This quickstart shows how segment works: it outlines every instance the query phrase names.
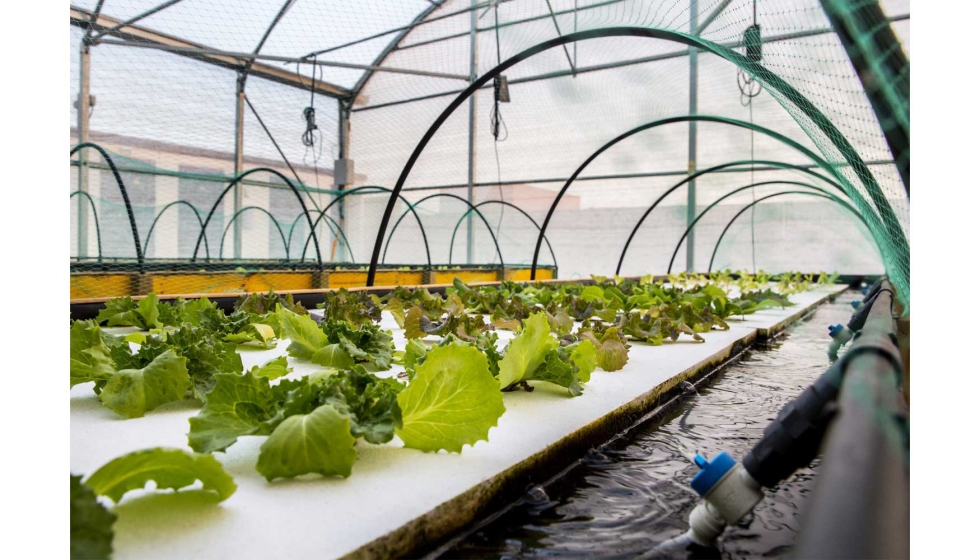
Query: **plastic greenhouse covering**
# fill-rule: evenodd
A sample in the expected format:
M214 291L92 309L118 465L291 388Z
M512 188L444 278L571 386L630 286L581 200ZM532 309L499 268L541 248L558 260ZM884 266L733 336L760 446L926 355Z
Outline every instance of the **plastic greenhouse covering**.
M719 270L887 272L907 302L909 286L908 104L909 4L899 1L865 3L834 0L359 0L74 0L71 7L72 272L76 273L163 270L275 270L308 265L322 269L460 265L524 267L556 265L558 277ZM870 89L855 65L863 59L880 87ZM506 77L506 95L494 86L497 73ZM904 152L890 140L905 131ZM889 29L898 42L878 40ZM542 227L546 244L535 250Z

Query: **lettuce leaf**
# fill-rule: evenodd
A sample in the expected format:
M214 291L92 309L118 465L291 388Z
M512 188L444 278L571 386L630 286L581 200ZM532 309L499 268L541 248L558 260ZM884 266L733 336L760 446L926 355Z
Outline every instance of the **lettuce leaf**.
M170 349L155 358L143 369L125 369L119 371L109 379L99 395L103 404L118 414L130 418L141 417L147 412L167 403L183 399L192 384L186 366L187 358L177 356Z
M381 378L369 373L360 365L349 370L338 373L327 378L324 382L322 401L333 404L338 410L350 414L350 434L355 437L362 437L370 443L381 444L388 442L393 438L395 429L402 426L401 410L396 397L405 388L402 384L392 378Z
M350 475L357 453L354 448L355 439L351 434L350 417L331 404L323 404L310 413L290 416L279 425L261 447L256 469L269 481L279 478L289 478L310 473L316 473L326 476L338 475L345 478Z
M268 434L271 430L263 424L274 419L279 409L267 379L246 373L242 375L232 374L219 374L215 376L216 383L208 398L207 402L195 417L190 418L189 446L197 452L206 453L225 450L236 441L238 437L246 435L258 435L265 427Z
M327 336L309 315L299 315L280 306L277 312L280 320L283 336L291 341L287 349L289 355L300 359L311 360L316 352L328 344Z
M549 323L545 312L537 312L524 321L524 328L509 344L500 363L499 383L501 390L521 381L528 375L534 372L545 360L547 354L559 346L559 341L551 336Z
M98 560L108 560L112 552L113 526L117 516L108 510L97 501L95 493L89 488L81 483L81 476L70 475L70 558L75 559Z
M616 371L622 369L628 361L628 346L619 333L617 327L609 327L602 335L601 340L596 338L595 334L589 329L580 329L578 333L579 338L590 342L594 345L597 366L606 371Z
M163 323L159 322L158 299L155 292L141 298L138 303L128 296L110 299L106 302L104 307L97 316L96 323L101 324L106 321L107 326L134 326L144 330L163 327Z
M277 379L286 375L292 371L292 367L288 366L287 358L284 356L279 356L268 361L264 364L260 366L253 366L248 372L253 376L266 378L272 380Z
M475 347L449 343L429 351L424 362L416 367L416 375L409 386L396 397L402 413L402 427L395 431L407 447L427 452L445 451L461 453L463 446L487 439L490 428L497 425L498 420L505 410L499 385L490 372L486 356Z
M159 447L132 452L114 459L100 468L85 480L85 484L96 494L107 497L117 504L128 491L143 489L148 481L155 481L157 490L168 489L177 490L194 484L198 480L202 482L203 490L215 492L223 501L235 493L237 486L231 476L226 473L220 463L212 455L200 455L177 449Z
M70 335L70 382L72 387L78 384L93 381L101 386L116 373L116 366L110 355L110 349L100 328L94 321L76 321L71 324Z

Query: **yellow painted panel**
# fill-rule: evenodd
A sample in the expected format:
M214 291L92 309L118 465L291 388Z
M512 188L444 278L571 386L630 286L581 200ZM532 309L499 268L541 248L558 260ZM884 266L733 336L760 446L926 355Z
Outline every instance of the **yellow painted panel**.
M413 286L423 284L423 271L403 271L381 270L376 273L374 286ZM333 271L328 274L329 288L352 287L361 287L366 285L367 271Z
M229 293L245 292L245 279L243 274L235 272L223 273L175 274L165 274L157 275L152 278L152 290L160 295L165 294Z
M476 282L494 282L498 280L498 273L494 270L458 270L454 271L433 271L432 276L432 283L437 284L448 284L452 283L455 277L459 277L463 282L468 284Z
M275 290L305 290L313 288L312 279L315 273L307 272L263 272L259 273L251 273L245 276L245 287L248 292L268 292L270 289Z
M507 269L505 272L505 280L518 282L525 281L530 281L530 269ZM550 269L537 269L536 280L548 280L553 279L553 271Z
M132 279L131 275L83 274L71 274L71 280L70 295L71 299L111 297L117 297L131 295Z

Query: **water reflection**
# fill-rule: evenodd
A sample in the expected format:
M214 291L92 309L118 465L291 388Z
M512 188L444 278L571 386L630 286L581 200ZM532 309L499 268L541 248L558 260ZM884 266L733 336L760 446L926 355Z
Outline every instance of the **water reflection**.
M724 450L739 458L747 452L782 406L815 379L828 367L826 325L846 321L852 311L847 303L853 298L850 293L839 296L838 303L822 305L810 320L792 326L787 336L763 349L755 349L708 386L682 388L686 402L658 427L645 428L588 453L583 464L547 487L534 486L515 507L481 524L449 549L435 553L437 558L580 558L623 559L645 556L658 544L687 530L687 516L699 497L687 484L698 470L689 460L695 451L711 455ZM764 501L736 527L729 528L720 540L719 551L685 550L678 555L690 558L750 558L787 556L801 526L801 510L814 484L814 468L803 469L766 494Z

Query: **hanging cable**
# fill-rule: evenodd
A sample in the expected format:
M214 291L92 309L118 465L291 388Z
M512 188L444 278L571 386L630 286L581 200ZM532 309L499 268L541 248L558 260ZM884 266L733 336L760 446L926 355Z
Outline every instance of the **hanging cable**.
M501 101L509 102L509 93L507 86L506 78L502 76L495 76L494 81L494 101L490 118L491 129L494 139L494 152L496 165L499 201L504 202L499 153L497 143L505 141L510 136L500 110ZM501 51L499 31L499 21L498 4L495 0L493 7L494 11L494 24L497 64L501 62ZM505 205L501 203L495 235L499 239ZM503 139L499 136L503 127Z
M316 188L320 190L318 167L318 163L322 154L322 134L316 123L315 95L318 69L320 73L319 78L322 82L323 69L316 64L316 57L314 54L310 80L310 103L302 112L302 117L305 122L305 129L301 136L301 142L305 148L303 160L304 165L310 166L310 158L312 154L312 163ZM296 67L297 77L302 77L298 61ZM335 247L337 240L335 236L331 245ZM318 192L318 197L322 196Z
M762 52L761 29L757 21L757 0L753 0L753 24L746 29L743 36L743 42L745 49L745 56L752 62L762 62ZM749 111L750 123L754 123L754 116L753 99L761 94L762 86L753 76L739 68L736 78L741 97L741 103L743 107L748 107ZM757 273L756 260L756 247L755 214L756 206L752 205L750 225L751 230L752 266L753 273ZM750 131L750 159L755 161L754 142L754 131ZM755 164L750 165L750 182L755 182L754 172ZM751 189L754 203L756 199L755 189Z

